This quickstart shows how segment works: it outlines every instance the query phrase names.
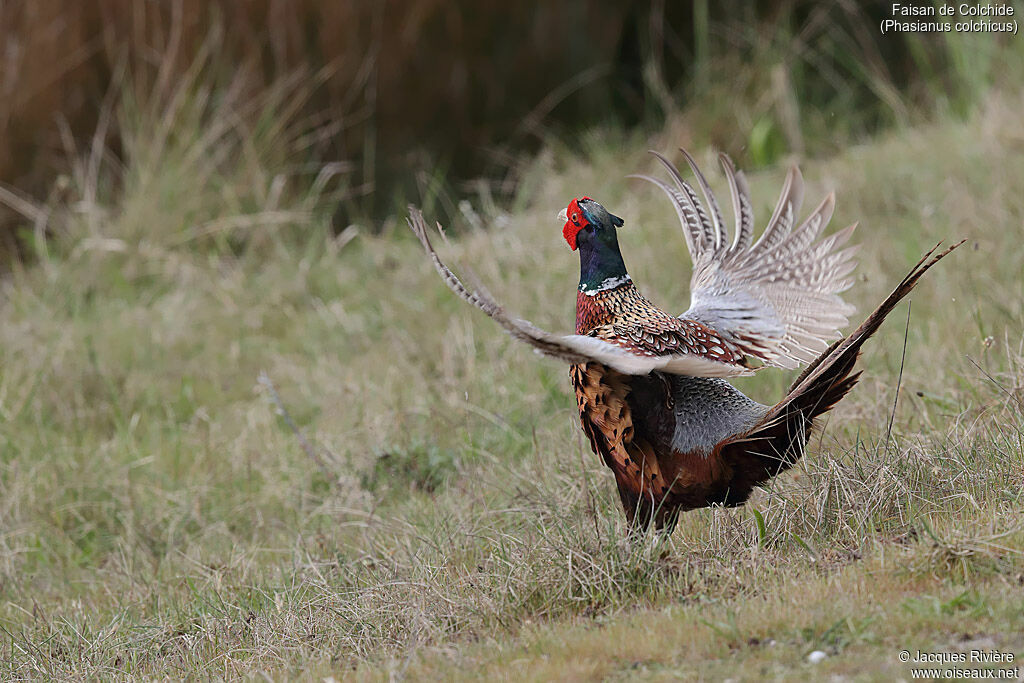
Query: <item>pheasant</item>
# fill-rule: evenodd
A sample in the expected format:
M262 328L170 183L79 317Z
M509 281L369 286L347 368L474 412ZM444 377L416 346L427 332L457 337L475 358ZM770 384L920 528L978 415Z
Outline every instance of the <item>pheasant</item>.
M732 240L713 193L693 158L682 149L707 205L668 159L654 151L672 182L639 175L665 192L676 210L693 263L690 307L679 317L658 309L639 292L628 274L619 248L617 231L625 222L589 197L574 198L559 215L568 247L580 254L575 335L554 335L510 315L485 290L467 288L441 260L430 242L422 213L410 206L409 224L447 285L461 298L483 310L509 333L547 355L568 363L582 427L594 452L612 470L630 527L672 531L682 511L714 505L736 506L745 502L754 489L794 465L802 455L817 417L831 409L859 380L854 368L862 346L926 271L960 244L937 253L939 244L926 254L857 329L831 343L854 309L839 296L850 287L856 247L845 246L857 224L819 239L835 208L832 192L796 227L802 197L802 178L796 166L789 170L776 208L759 238L754 242L751 202L746 181L725 154L719 157L730 191L735 219ZM750 374L764 367L792 369L807 364L779 403L764 406L738 391L726 378Z

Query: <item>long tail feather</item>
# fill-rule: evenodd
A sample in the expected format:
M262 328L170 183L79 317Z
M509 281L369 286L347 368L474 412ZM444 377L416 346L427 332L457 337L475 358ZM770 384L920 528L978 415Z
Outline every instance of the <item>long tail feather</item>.
M862 346L878 329L887 316L912 290L924 273L960 245L962 241L937 254L938 244L918 262L885 300L847 337L834 343L814 360L794 382L784 399L768 411L762 420L749 431L723 446L722 453L736 473L724 502L731 505L742 503L753 488L794 464L801 456L815 419L829 410L855 386L861 373L854 371Z

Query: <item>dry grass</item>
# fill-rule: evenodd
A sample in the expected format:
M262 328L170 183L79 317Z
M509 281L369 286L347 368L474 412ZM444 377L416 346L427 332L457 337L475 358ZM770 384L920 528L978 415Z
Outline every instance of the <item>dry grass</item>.
M1020 650L1021 502L1024 468L1022 228L1024 167L1018 121L1020 94L995 95L968 121L900 131L832 158L804 163L810 197L839 190L838 224L861 220L862 278L850 295L864 312L937 239L971 239L916 290L892 439L885 439L903 347L902 309L867 348L865 380L834 414L802 465L741 509L690 512L669 542L627 543L609 475L580 439L564 368L535 357L448 293L400 226L386 226L384 237L331 233L322 196L280 189L284 130L261 135L242 125L205 137L206 104L184 101L158 154L122 171L125 194L113 195L102 181L107 161L69 180L66 199L48 208L61 228L36 267L16 271L4 282L0 315L0 642L6 677L68 678L340 675L448 677L471 666L496 676L683 675L693 677L799 675L807 650L822 648L832 655L822 672L879 677L903 672L893 659L899 647L948 647L981 633L1003 648ZM448 251L474 268L510 308L551 329L569 329L577 268L551 217L570 195L591 194L627 219L622 241L633 276L661 306L685 309L688 262L670 207L650 189L620 177L651 163L643 149L692 143L676 125L654 142L594 134L573 149L550 148L525 175L521 204L511 215L484 214L491 230L471 232ZM291 417L318 448L314 462L276 411L260 371L270 377ZM762 222L783 172L773 169L750 177ZM788 377L776 372L743 384L760 401L777 397ZM139 115L133 140L144 149L151 120Z

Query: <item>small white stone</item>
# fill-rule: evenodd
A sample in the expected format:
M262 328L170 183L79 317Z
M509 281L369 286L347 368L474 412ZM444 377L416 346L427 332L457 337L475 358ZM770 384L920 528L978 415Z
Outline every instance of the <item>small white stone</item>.
M808 662L812 664L816 664L826 659L828 655L824 651L816 650L812 652L807 656Z

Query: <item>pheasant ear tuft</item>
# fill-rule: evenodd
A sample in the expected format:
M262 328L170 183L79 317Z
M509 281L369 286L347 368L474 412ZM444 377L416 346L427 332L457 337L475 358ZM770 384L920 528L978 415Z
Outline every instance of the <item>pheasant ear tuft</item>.
M609 214L612 224L616 228L624 226L624 220L621 218L613 214Z

